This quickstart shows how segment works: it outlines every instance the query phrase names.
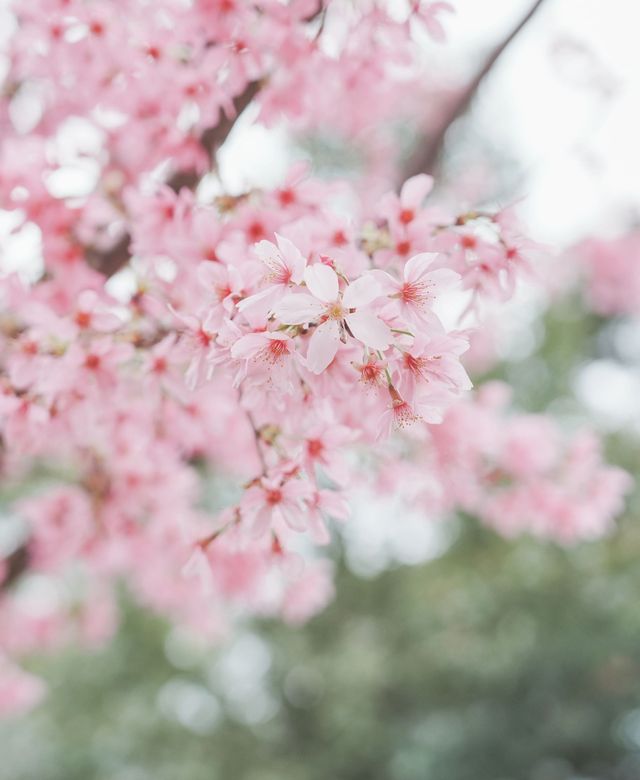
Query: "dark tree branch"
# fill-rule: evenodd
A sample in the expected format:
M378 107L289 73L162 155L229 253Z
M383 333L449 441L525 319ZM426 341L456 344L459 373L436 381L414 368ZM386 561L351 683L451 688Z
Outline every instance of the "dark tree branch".
M207 153L211 167L215 166L216 156L219 149L229 136L238 118L250 104L263 86L263 81L256 80L249 83L241 94L234 99L234 113L231 117L224 114L216 126L206 129L200 137L200 142ZM168 185L177 192L184 187L194 190L202 176L195 170L178 171L169 178Z
M234 112L231 116L223 115L216 126L205 130L200 137L200 142L207 153L211 167L215 166L216 154L231 132L237 120L264 86L265 80L256 80L248 83L244 90L233 100ZM131 240L129 234L125 234L108 249L103 250L88 246L85 251L87 262L94 268L109 277L113 275L128 263L131 257L130 246ZM184 187L195 189L202 176L195 170L173 172L167 183L176 193ZM318 0L316 11L303 21L310 24L325 13L330 0ZM322 32L324 21L323 16L318 35Z
M5 569L4 579L0 583L0 593L4 590L9 589L15 581L19 579L23 572L26 571L29 565L29 552L27 544L25 543L12 552L4 561Z
M216 154L231 132L238 118L258 93L262 86L262 81L251 81L246 87L242 93L233 100L235 112L232 116L223 115L217 125L204 131L199 141L207 153L211 165L215 164ZM101 250L94 247L88 247L85 251L86 260L92 267L109 277L124 267L131 257L130 246L131 239L129 234L125 234L107 250ZM200 180L201 176L196 170L176 171L169 179L167 183L177 193L183 186L194 190Z
M437 165L442 154L445 143L447 133L456 120L465 114L474 100L480 86L488 76L503 53L531 20L546 0L536 0L526 14L501 42L496 46L472 81L466 87L452 107L450 111L446 113L442 121L435 129L432 136L417 148L411 156L402 170L401 183L411 177L421 173L431 173Z
M129 250L130 244L130 238L129 234L124 234L116 243L106 250L101 250L94 247L87 247L85 251L85 257L89 265L96 270L108 277L112 276L123 267L129 261L131 254Z

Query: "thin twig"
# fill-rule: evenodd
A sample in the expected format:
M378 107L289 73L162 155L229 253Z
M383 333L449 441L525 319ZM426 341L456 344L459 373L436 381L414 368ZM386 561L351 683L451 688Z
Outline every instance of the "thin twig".
M429 139L418 147L410 157L407 163L402 169L400 183L411 177L421 173L432 173L442 154L447 133L456 120L466 113L474 99L479 88L483 82L488 76L503 53L531 20L546 0L536 0L527 13L509 33L494 49L472 81L468 85Z
M239 117L258 93L262 85L261 81L251 81L245 89L234 101L235 113L231 116L224 115L215 127L209 128L202 133L200 142L208 155L211 166L215 163L216 154L229 135ZM101 250L94 247L88 247L85 251L86 260L91 266L109 278L124 267L131 257L130 245L132 237L126 232L116 243L106 250ZM198 172L193 170L175 172L166 183L177 193L183 186L194 190L200 180L201 176Z
M233 100L234 111L230 116L224 114L216 126L206 129L200 137L200 143L208 154L210 165L214 167L217 153L228 137L240 116L251 103L267 81L263 79L249 82L241 93ZM131 257L130 246L132 238L127 232L114 244L106 250L88 246L85 251L86 260L91 266L108 277L112 276L127 264ZM183 186L194 190L202 176L195 170L175 171L166 183L177 193ZM316 11L304 21L309 24L326 12L329 0L319 0ZM321 27L325 21L323 16Z

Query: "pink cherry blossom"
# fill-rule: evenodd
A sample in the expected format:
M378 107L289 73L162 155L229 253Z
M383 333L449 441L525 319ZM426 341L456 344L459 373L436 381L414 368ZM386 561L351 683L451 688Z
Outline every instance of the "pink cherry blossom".
M293 478L283 479L281 475L277 475L270 477L262 477L257 484L249 488L244 495L241 506L250 519L253 534L259 537L271 529L283 531L287 527L299 532L305 530L306 525L303 502L312 495L310 485L306 481Z
M446 268L431 269L437 254L431 253L423 253L414 256L404 265L402 280L397 282L390 274L383 272L376 272L376 276L395 305L390 308L404 320L417 326L432 324L439 321L433 311L433 305L441 294L453 288L460 280L460 276L455 272Z
M18 712L39 702L44 686L19 667L23 657L71 642L105 642L118 626L118 593L123 584L138 604L212 641L231 629L236 614L279 615L297 625L325 606L334 592L327 544L350 517L355 492L387 491L430 519L464 511L505 536L527 533L568 544L611 531L630 485L630 476L605 462L594 433L568 434L551 415L529 415L510 406L508 387L484 382L471 389L467 348L495 344L506 304L523 284L551 287L544 249L524 235L511 205L496 211L456 205L459 181L449 182L447 198L425 172L402 180L396 130L404 125L432 132L449 112L453 92L425 66L424 31L440 42L448 2L328 2L133 0L21 0L8 5L12 23L3 41L0 104L0 195L12 233L38 236L39 262L24 270L10 240L1 252L21 272L0 278L0 428L3 478L23 540L0 558L0 715ZM254 121L292 138L335 139L337 149L357 150L357 171L339 165L317 176L309 160L287 161L288 172L268 186L251 169L240 177L228 175L224 144ZM570 253L583 268L589 304L602 316L638 312L637 234L607 242L589 241ZM83 192L65 194L70 155L88 171ZM38 612L28 603L30 582L46 576L52 596ZM453 297L463 313L457 324L446 309ZM498 352L485 348L485 368ZM36 107L23 116L24 97Z
M287 239L276 234L277 246L268 241L262 241L257 244L254 251L266 267L266 271L263 280L267 286L261 291L240 301L237 309L246 315L258 311L264 316L285 294L288 290L290 285L297 285L302 282L306 261L298 249Z
M309 324L318 321L310 340L306 358L307 368L318 375L333 361L341 342L346 342L348 336L352 336L373 350L387 349L391 338L390 328L374 313L371 305L381 296L381 288L372 276L363 276L354 282L347 285L344 291L340 292L338 276L332 268L323 264L316 264L307 268L304 275L304 281L311 294L298 293L287 296L277 306L274 313L284 324L291 325Z

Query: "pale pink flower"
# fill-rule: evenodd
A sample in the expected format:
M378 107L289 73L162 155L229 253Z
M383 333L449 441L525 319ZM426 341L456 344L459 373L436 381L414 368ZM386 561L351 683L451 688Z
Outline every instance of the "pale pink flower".
M276 234L277 246L270 242L265 240L259 242L254 249L255 253L266 267L266 271L261 282L267 286L262 290L238 302L238 310L246 316L260 317L265 315L287 292L291 285L301 284L306 265L306 260L292 242L288 239Z
M338 276L328 265L319 263L307 268L304 275L305 283L311 294L298 293L289 295L282 299L273 312L284 323L292 325L318 322L310 339L306 360L307 366L312 373L318 374L325 370L335 357L341 341L345 341L348 333L372 349L385 350L391 341L391 330L376 314L371 305L381 296L380 286L371 275L363 276L347 286L344 292L340 292Z
M448 268L432 268L434 260L439 256L435 253L423 253L414 256L404 265L402 279L398 281L388 273L381 271L374 272L385 292L393 301L392 309L404 320L418 327L422 325L439 325L439 321L432 308L439 296L455 287L460 280L460 275Z
M405 398L404 399L393 385L389 385L387 389L389 398L386 408L381 417L379 425L378 438L388 437L393 431L402 431L409 428L422 421L422 417ZM440 422L439 418L436 422Z
M472 384L459 358L468 348L467 338L458 334L441 334L428 337L422 335L415 338L410 347L400 347L401 355L397 370L394 374L400 390L407 398L412 399L428 386L431 388L436 387L455 396L471 389Z
M262 477L257 484L251 487L245 492L240 505L242 513L247 516L252 530L252 534L258 537L263 535L271 528L277 529L284 527L301 532L306 529L305 502L314 494L311 485L307 481L295 478L283 479L280 475L273 477Z
M423 201L433 188L433 178L426 174L420 174L409 179L402 185L399 196L394 192L387 193L381 200L380 213L389 220L393 227L403 229L415 221L419 216Z
M292 387L294 364L300 362L300 358L296 348L295 341L282 332L273 332L263 331L247 334L238 339L231 347L230 353L232 358L244 361L243 370L236 375L234 383L237 387L247 375L259 375L269 386L278 391L285 392Z
M86 290L79 295L75 309L72 317L74 323L80 331L92 329L98 331L107 333L115 331L122 324L122 320L107 308L106 304L102 301L95 291L91 290Z

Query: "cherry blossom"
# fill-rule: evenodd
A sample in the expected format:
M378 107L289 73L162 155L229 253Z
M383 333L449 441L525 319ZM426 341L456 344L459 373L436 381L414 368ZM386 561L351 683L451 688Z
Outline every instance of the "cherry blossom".
M42 683L19 667L25 655L70 642L105 642L117 628L120 587L141 605L212 640L231 629L238 614L272 614L298 624L325 606L334 594L328 546L350 518L355 490L391 490L434 517L465 511L506 537L525 532L567 544L610 531L631 483L627 474L605 463L595 434L565 435L553 418L511 410L506 387L484 384L474 389L463 363L469 346L490 343L506 301L541 275L537 261L545 250L525 236L512 206L499 209L447 206L426 172L400 183L397 126L415 121L438 85L430 83L419 41L443 38L448 2L343 3L332 0L184 2L180 0L21 0L10 3L17 23L6 38L0 92L0 203L14 233L37 234L40 254L33 268L0 277L0 424L3 484L21 537L0 554L0 715L34 706L45 692ZM285 130L290 139L328 137L357 154L361 170L315 171L308 161L291 159L288 170L271 186L248 178L230 187L219 152L230 136L252 122ZM636 311L635 237L610 245L583 245L593 306L602 314ZM86 173L83 192L67 192L69 138L77 163ZM45 577L50 598L36 617L29 603L30 584ZM463 316L442 315L453 297ZM34 109L22 116L22 99Z
M374 350L383 350L388 347L391 335L390 328L373 312L371 304L381 296L381 288L372 276L362 276L340 292L338 276L330 266L320 263L308 267L304 274L304 281L311 294L298 293L287 296L279 303L274 312L283 323L289 325L308 324L318 320L317 326L310 340L306 360L307 368L318 375L332 362L342 342L350 335Z

